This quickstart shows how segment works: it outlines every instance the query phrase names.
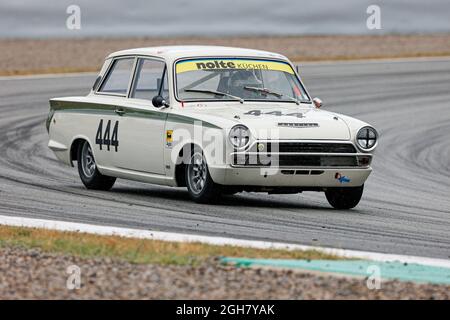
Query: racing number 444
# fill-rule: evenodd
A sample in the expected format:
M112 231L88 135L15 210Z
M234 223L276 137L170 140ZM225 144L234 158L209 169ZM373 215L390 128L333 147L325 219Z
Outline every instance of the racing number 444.
M112 145L115 149L115 153L116 151L117 153L119 145L118 134L119 121L116 121L113 129L111 134L111 120L108 120L104 133L103 132L103 125L104 121L102 118L99 123L96 135L96 139L95 140L97 145L98 143L100 150L103 150L103 145L107 146L107 151L110 151Z

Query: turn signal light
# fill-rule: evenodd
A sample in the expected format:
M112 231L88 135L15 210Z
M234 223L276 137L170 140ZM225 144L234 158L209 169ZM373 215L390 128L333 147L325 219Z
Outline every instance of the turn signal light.
M370 156L359 156L357 157L358 161L358 166L362 167L366 167L370 165L371 163L372 157Z

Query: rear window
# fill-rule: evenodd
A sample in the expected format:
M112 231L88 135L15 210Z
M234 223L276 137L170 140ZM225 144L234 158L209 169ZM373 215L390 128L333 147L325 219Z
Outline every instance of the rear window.
M133 58L124 58L122 59L118 59L114 61L112 66L108 74L99 91L100 92L113 94L126 95L127 93L130 80L135 59Z

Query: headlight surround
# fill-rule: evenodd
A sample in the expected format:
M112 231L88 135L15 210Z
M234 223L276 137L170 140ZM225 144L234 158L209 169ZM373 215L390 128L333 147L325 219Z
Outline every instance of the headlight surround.
M358 145L358 147L365 151L368 151L374 149L377 144L378 138L378 134L376 130L374 128L370 127L362 127L358 132L356 137L356 141Z
M245 147L249 144L250 140L250 131L247 126L241 125L236 125L230 130L229 135L229 140L232 145L236 148L240 149Z

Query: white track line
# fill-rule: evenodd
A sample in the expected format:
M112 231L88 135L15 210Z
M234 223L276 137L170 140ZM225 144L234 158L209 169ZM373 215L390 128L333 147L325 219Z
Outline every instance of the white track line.
M360 59L338 60L332 60L310 61L297 61L293 63L300 66L307 65L315 66L316 65L352 64L366 64L389 63L399 63L422 62L429 62L450 61L450 56L433 56L429 57L409 57L389 58L367 59Z
M265 249L308 250L314 250L325 253L347 258L353 258L371 260L383 262L398 261L405 263L414 263L433 266L450 268L450 260L411 256L388 254L340 249L318 247L295 244L291 244L276 242L245 240L231 238L207 236L145 230L117 227L103 226L80 223L28 218L7 216L0 215L0 225L40 228L62 231L66 231L97 234L100 235L113 235L131 238L149 239L165 241L182 242L196 242L217 245L227 245Z
M98 72L78 72L76 73L65 73L43 74L22 75L6 76L0 76L0 81L3 80L26 80L45 79L64 78L73 77L94 76L98 75Z

